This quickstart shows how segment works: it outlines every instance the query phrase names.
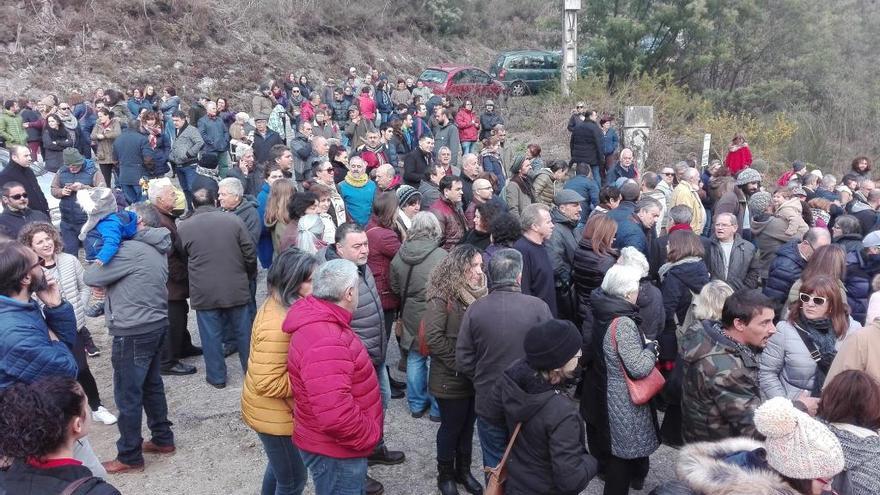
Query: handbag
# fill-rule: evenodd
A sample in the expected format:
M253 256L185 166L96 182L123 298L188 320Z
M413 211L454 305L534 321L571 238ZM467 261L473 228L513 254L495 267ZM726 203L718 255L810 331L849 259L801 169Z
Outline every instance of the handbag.
M415 265L410 265L401 297L400 306L395 320L393 324L393 331L399 340L402 335L404 330L403 313L411 277Z
M520 421L516 426L501 460L497 466L493 468L483 468L488 476L487 485L483 495L503 495L504 491L503 485L507 477L506 464L513 445L521 429L522 424Z
M648 376L640 379L635 379L631 378L624 367L621 359L619 364L627 386L631 400L636 405L642 405L646 404L663 389L665 383L665 379L657 368L654 366ZM615 318L611 323L610 327L612 346L619 356L619 350L617 340L617 329L619 318Z

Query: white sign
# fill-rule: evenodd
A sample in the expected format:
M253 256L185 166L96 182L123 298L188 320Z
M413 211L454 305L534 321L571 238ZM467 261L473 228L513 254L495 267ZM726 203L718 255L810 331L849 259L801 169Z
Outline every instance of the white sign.
M703 149L702 148L701 166L705 169L708 165L709 155L711 140L711 134L706 133L708 134L704 134Z

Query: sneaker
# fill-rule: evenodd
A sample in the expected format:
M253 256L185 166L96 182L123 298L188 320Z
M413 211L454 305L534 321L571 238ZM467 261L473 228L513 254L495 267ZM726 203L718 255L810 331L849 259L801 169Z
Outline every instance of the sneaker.
M104 301L102 300L94 303L86 308L86 316L94 318L100 316L104 314Z
M106 425L112 425L117 422L117 418L108 410L104 406L100 406L96 411L92 411L92 417L93 421L102 423Z
M93 341L90 341L85 344L85 351L89 357L96 357L101 354L101 350L95 345Z

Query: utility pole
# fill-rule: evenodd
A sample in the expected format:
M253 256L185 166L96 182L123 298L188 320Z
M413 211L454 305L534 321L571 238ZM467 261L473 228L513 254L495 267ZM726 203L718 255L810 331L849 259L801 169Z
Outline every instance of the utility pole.
M563 0L564 4L563 27L562 63L561 72L561 91L564 96L569 96L572 84L577 78L577 38L578 12L581 8L581 0Z

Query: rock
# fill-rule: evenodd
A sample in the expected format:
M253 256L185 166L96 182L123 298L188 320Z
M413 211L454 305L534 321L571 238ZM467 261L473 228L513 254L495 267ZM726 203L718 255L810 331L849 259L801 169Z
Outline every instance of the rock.
M197 84L198 89L209 94L216 85L216 81L212 78L208 77L203 77Z
M178 60L173 64L173 68L177 70L181 70L184 68L184 64L183 62Z

